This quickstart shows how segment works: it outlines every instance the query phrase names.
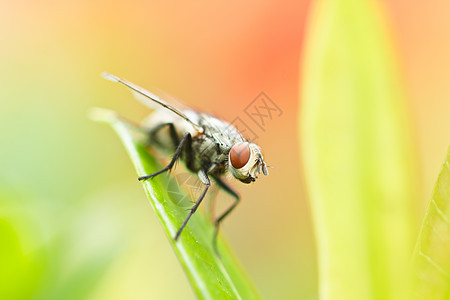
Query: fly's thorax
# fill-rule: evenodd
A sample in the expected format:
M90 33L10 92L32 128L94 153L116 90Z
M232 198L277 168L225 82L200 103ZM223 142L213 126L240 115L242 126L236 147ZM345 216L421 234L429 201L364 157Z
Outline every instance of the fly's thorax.
M213 170L214 175L220 176L224 174L226 170L226 166L228 159L228 154L229 148L225 150L217 143L215 139L205 135L201 135L193 138L192 145L192 153L186 155L185 159L188 166L191 170L195 172L201 169L205 170L209 170L211 166L215 165L214 172Z
M232 146L228 156L229 162L229 168L232 175L237 179L244 183L249 183L255 181L258 176L261 172L265 175L268 175L267 167L264 161L263 154L259 146L255 144L246 142L242 142L236 144Z

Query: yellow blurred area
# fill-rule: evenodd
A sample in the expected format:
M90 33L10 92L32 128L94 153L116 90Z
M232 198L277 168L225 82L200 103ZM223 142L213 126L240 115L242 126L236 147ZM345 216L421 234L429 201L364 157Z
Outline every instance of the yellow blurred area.
M94 106L110 108L131 119L140 121L149 111L134 99L127 90L102 79L101 72L108 71L149 89L155 88L165 91L191 107L212 112L229 121L241 116L255 132L268 163L273 166L268 177L248 186L232 183L244 197L242 203L225 222L222 232L263 297L269 299L317 299L316 258L309 209L303 187L296 137L299 65L309 1L279 3L274 1L243 2L87 1L0 1L0 133L2 142L0 153L0 222L2 240L11 240L11 247L0 245L0 255L9 254L22 264L20 268L0 266L0 277L27 288L18 295L13 286L6 292L11 298L24 299L35 294L44 299L193 299L194 295L144 194L122 145L109 127L89 121L87 110ZM450 62L450 2L441 0L421 2L385 1L408 93L423 173L423 201L417 208L421 218L450 140L449 96ZM245 109L261 92L266 93L283 111L282 116L272 118L262 130L246 117ZM220 192L218 201L227 204L232 199Z

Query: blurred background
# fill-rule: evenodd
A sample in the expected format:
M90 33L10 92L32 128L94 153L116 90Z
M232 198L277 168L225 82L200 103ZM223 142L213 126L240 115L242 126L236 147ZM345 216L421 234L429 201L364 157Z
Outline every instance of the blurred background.
M134 99L127 90L102 79L101 72L108 71L149 89L153 87L162 90L194 108L212 112L230 122L239 116L255 131L268 163L275 167L269 176L251 185L233 184L243 196L240 206L224 223L222 232L263 297L267 299L317 299L317 289L315 245L308 205L304 190L298 152L296 111L299 104L299 70L303 39L310 1L278 3L274 1L242 2L92 1L4 1L0 2L0 263L0 299L193 299L194 295L150 205L122 146L110 127L90 121L87 117L88 109L95 106L111 108L130 119L140 121L149 111ZM422 173L422 202L417 204L418 215L422 216L450 140L450 55L450 2L442 0L418 1L379 1L384 6L396 44L400 67L403 73L417 145ZM245 108L263 91L284 113L270 120L262 130L246 117ZM217 201L231 201L225 194L220 193Z

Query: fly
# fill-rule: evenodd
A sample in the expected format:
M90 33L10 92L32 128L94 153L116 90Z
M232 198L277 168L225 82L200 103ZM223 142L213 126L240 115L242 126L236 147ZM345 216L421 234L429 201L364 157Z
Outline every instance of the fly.
M142 123L142 129L148 134L149 144L164 152L173 153L173 157L167 166L158 172L139 177L139 181L147 180L172 169L179 158L184 162L188 170L196 174L204 185L204 189L176 234L173 239L177 240L190 219L196 211L204 198L211 184L211 179L222 189L234 198L234 203L215 220L215 229L213 237L213 247L217 253L217 236L221 222L230 214L240 201L239 194L222 179L226 174L230 174L239 181L248 184L255 181L260 173L269 175L260 146L250 142L232 125L209 114L198 112L190 109L180 110L170 105L152 93L128 81L107 73L102 73L105 79L123 84L132 90L139 100L154 110Z

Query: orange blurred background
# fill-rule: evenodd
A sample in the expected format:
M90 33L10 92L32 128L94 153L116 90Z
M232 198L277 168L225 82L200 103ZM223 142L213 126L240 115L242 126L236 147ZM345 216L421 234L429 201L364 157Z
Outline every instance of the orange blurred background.
M157 87L192 107L212 112L230 121L245 114L243 109L261 92L265 92L283 111L283 115L268 122L264 132L253 126L268 163L273 166L268 177L248 186L233 183L243 196L240 206L226 221L222 231L263 297L269 299L317 299L317 275L315 249L308 204L303 188L298 152L296 111L299 101L299 68L309 1L278 3L274 1L242 2L92 1L0 1L0 60L1 148L0 195L7 195L9 208L19 205L24 217L12 221L24 253L30 253L61 234L72 237L63 252L60 265L67 272L91 253L108 245L117 250L111 257L109 267L97 278L88 299L186 299L194 296L146 198L121 143L109 127L87 120L87 110L94 106L111 108L131 119L140 120L148 113L147 109L133 99L127 90L103 80L99 73L108 71L149 89ZM450 140L450 99L448 89L450 76L450 1L413 2L400 0L383 2L397 46L399 62L402 69L416 135L423 182L423 202L416 207L422 216ZM44 275L49 286L60 274L56 272ZM227 195L221 194L218 200L228 203ZM52 262L50 250L43 264Z

